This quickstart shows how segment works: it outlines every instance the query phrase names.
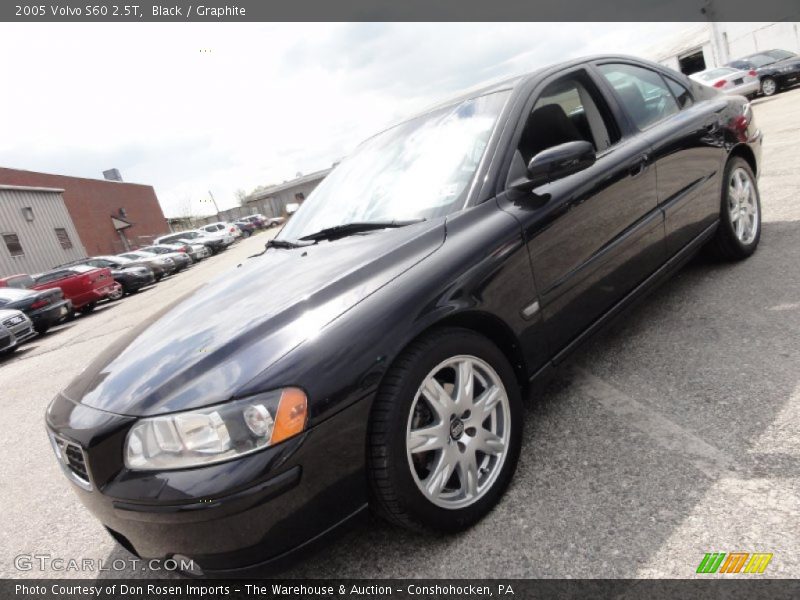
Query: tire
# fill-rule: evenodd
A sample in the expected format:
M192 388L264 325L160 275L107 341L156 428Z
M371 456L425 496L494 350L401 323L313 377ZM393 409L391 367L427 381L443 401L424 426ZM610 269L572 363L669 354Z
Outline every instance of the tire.
M42 325L35 327L35 329L39 336L43 336L47 333L50 328L50 325Z
M765 77L761 82L761 93L765 96L771 96L778 92L778 87L777 83L774 78L770 77Z
M511 480L518 460L522 433L522 412L520 388L514 373L503 353L486 338L468 329L444 328L436 330L414 342L401 354L384 377L371 411L368 438L367 461L373 510L388 521L410 529L454 532L466 529L484 517L499 500ZM477 409L468 400L457 405L449 395L462 362L472 367L473 376L469 378L477 399L486 398L485 392L494 389L498 399L483 422L476 421ZM421 388L433 375L441 387L427 386L446 393L438 413ZM492 453L470 452L480 439L488 440ZM429 427L439 435L422 436L411 433ZM413 445L424 439L429 451L411 450ZM438 471L433 465L446 463L450 466ZM489 429L494 429L494 439L488 439L487 422ZM458 414L447 420L451 411ZM437 491L424 492L429 487Z
M120 286L120 289L108 295L108 300L114 302L112 301L117 301L121 299L125 294L126 293L124 288Z
M720 211L720 222L714 237L709 245L712 254L721 259L731 261L745 259L754 253L760 240L761 230L761 216L760 195L755 177L749 164L742 157L732 157L725 166ZM750 195L740 201L736 195L736 180L749 182ZM738 215L733 211L738 211ZM742 210L746 211L743 215Z
M96 307L96 303L92 302L92 303L87 304L80 308L79 311L80 313L85 315L90 313L93 312Z

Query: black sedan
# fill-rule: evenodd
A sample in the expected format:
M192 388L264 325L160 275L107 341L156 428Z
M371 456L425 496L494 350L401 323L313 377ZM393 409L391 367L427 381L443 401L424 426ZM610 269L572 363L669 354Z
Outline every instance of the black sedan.
M72 306L70 301L63 298L63 292L57 288L41 290L42 291L24 289L0 287L0 309L15 309L24 312L32 321L35 329L41 336L52 327L63 321L72 314Z
M113 279L122 287L117 291L109 296L109 300L118 300L125 294L135 293L148 286L153 285L156 281L156 275L151 265L140 263L116 256L97 256L86 259L81 263L100 268L110 268Z
M55 452L82 502L125 548L143 557L184 556L193 560L196 572L231 573L273 561L340 527L370 507L391 522L411 528L455 532L475 524L499 501L513 475L520 450L524 396L585 339L704 248L727 260L743 260L755 251L761 234L758 185L761 136L744 97L724 96L656 64L616 55L566 63L493 85L445 103L370 138L330 173L265 250L129 333L101 355L52 401L46 417Z
M781 50L769 50L747 56L728 63L728 66L742 70L754 72L760 79L762 95L769 96L773 95L779 91L800 83L800 57L792 52Z

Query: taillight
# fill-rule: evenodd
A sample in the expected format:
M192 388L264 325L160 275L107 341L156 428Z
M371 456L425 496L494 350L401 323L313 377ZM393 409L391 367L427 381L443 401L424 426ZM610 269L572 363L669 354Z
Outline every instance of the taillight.
M713 84L713 87L716 88L722 88L726 85L727 81L725 80L720 80Z
M754 70L750 70L747 74L753 77L755 77L757 76L757 72Z
M43 300L38 300L33 303L30 307L32 309L36 309L41 308L49 304L49 301L45 299L41 299Z
M235 233L236 232L236 228L235 227L231 227L230 231L231 233Z

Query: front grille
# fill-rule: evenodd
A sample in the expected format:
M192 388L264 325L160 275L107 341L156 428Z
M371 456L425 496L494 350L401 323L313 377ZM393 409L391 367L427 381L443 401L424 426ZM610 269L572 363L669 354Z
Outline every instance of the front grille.
M88 482L88 473L86 468L85 459L81 448L76 445L71 443L67 443L64 450L67 458L67 465L73 472L84 480Z
M51 435L55 452L65 472L76 483L85 489L91 489L85 457L83 450L79 445L54 435Z
M12 327L21 323L25 322L25 317L21 315L18 315L7 319L3 321L3 325L7 327Z

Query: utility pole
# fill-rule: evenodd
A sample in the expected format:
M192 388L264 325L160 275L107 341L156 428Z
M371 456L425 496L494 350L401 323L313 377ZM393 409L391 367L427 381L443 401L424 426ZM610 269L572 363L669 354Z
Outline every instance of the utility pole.
M217 220L219 220L219 216L220 212L214 197L211 191L209 189L208 193L213 204L216 212Z

